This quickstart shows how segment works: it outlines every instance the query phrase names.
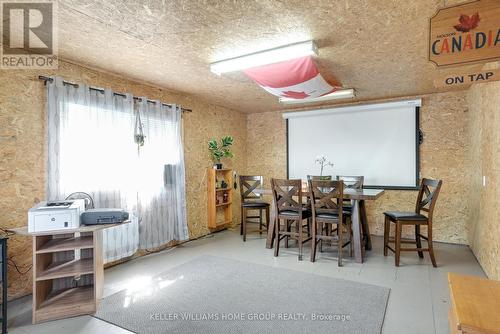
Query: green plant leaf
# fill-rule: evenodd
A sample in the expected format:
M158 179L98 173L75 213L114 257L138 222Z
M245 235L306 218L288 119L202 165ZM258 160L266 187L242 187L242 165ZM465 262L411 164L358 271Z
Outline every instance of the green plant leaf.
M221 141L222 142L222 146L227 147L231 146L233 144L234 140L232 136L224 136Z
M214 139L213 139L208 142L208 148L211 150L217 150L218 148L218 144L216 140Z
M221 159L225 157L228 158L232 158L234 154L230 151L230 147L234 142L234 140L232 136L225 136L221 138L221 140L220 145L215 138L208 141L208 148L212 155L213 160L219 163Z

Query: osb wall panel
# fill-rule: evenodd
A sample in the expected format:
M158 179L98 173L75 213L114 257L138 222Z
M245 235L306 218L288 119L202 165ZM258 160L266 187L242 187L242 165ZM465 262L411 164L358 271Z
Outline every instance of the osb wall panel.
M425 136L424 142L421 146L421 170L422 176L433 178L441 178L443 182L442 190L435 214L434 232L435 240L456 243L467 243L467 225L470 209L463 196L469 191L469 186L465 181L469 176L470 165L467 144L467 129L468 116L465 91L448 93L432 94L423 96L423 105L420 110L421 128ZM268 112L247 115L247 173L263 174L267 187L271 177L286 177L286 127L285 122L280 112ZM387 191L379 200L367 202L368 217L370 224L371 232L379 235L383 235L383 212L389 210L414 210L417 191Z
M245 146L246 140L246 120L245 115L238 112L234 112L218 106L208 105L195 118L195 108L192 113L185 117L184 129L185 133L185 149L187 200L188 216L191 238L202 236L208 233L207 222L207 168L213 166L207 147L207 141L213 138L218 140L225 135L232 135L235 140L233 151L235 157L231 160L222 160L224 168L231 168L237 173L241 172L246 164ZM240 203L239 190L233 190L233 223L239 223L240 211ZM186 105L193 106L192 101L187 101Z
M245 115L235 111L211 105L188 96L171 92L65 62L61 62L59 71L1 71L0 90L0 227L7 228L22 226L27 224L27 211L36 201L44 199L45 179L44 151L45 135L45 116L44 109L45 97L43 83L37 79L39 75L58 75L70 81L87 83L93 86L110 88L118 92L130 92L137 96L145 96L171 103L176 103L192 109L192 113L183 115L186 171L187 212L190 238L195 238L207 234L206 180L205 169L212 165L206 143L212 137L218 138L229 133L235 137L234 151L235 159L227 165L241 171L245 165ZM9 241L9 253L19 266L27 266L31 264L31 240L25 237L13 236ZM9 297L17 297L31 292L31 272L21 276L9 266ZM234 215L236 223L239 218L239 199L235 196Z
M249 114L247 117L247 144L246 148L247 156L247 173L253 175L264 175L264 187L270 187L270 178L286 178L286 129L285 122L280 112L272 112Z
M500 100L500 82L473 85L468 94L468 102L470 110L471 158L473 164L472 185L470 195L470 201L473 206L470 222L469 239L470 246L489 278L500 280L500 207L498 203L500 196L500 116L499 112ZM486 184L484 187L482 177L486 176Z

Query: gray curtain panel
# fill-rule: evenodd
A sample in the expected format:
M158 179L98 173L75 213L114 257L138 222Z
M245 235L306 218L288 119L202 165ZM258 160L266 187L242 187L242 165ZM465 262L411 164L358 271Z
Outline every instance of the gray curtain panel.
M130 212L132 223L104 230L104 258L107 263L135 254L139 246L139 239L145 239L139 236L139 230L146 235L162 230L167 231L162 235L183 240L187 236L187 226L184 212L181 218L160 219L156 218L152 224L147 223L151 217L166 217L154 210L166 210L173 215L178 212L176 202L181 199L184 204L184 182L182 184L182 197L160 205L151 205L158 196L164 183L156 188L154 184L159 181L147 173L143 166L147 164L144 158L154 155L168 155L160 141L156 140L155 130L151 131L151 147L142 146L139 150L134 140L134 129L137 112L132 95L119 96L107 89L102 92L94 90L83 84L76 86L64 84L61 78L54 77L52 82L47 82L47 194L49 200L63 199L72 192L81 191L89 193L94 199L96 208L113 207L123 208ZM186 233L174 233L180 229L172 223L179 222L183 219ZM181 153L180 158L182 162L177 164L182 170L182 182L184 179L183 158ZM147 167L153 169L164 169L163 165ZM149 163L160 164L159 160L149 159ZM157 240L166 244L169 240L162 238ZM149 135L148 122L145 129ZM143 222L147 227L139 227ZM160 117L158 123L164 121ZM170 114L165 116L175 118ZM141 212L146 215L141 218ZM181 180L175 177L176 182Z
M141 182L138 188L138 212L141 220L139 228L140 234L140 248L145 249L159 247L173 240L187 240L188 236L185 199L185 172L181 126L181 109L175 105L167 106L158 101L149 102L145 97L136 102L136 109L142 122L145 139L144 146L139 147Z

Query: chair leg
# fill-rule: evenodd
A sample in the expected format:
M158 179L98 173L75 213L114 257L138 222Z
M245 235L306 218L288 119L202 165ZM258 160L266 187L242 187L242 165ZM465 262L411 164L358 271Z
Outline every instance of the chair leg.
M265 211L266 217L266 231L269 230L270 216L270 211L269 207L266 207Z
M290 226L290 224L288 220L285 220L285 230L286 232L290 232L291 231ZM285 239L285 248L289 248L289 236L286 236Z
M275 233L274 252L274 256L277 257L279 253L280 236L279 231L280 233L280 219L278 218L276 218L275 225ZM285 223L286 225L286 220Z
M243 237L243 241L246 242L246 223L247 219L246 218L247 214L247 210L245 209L243 209L243 219L242 223Z
M396 226L395 245L395 266L399 268L400 260L401 240L402 232L402 224L398 222L396 222Z
M263 219L263 214L262 209L259 209L259 234L262 235Z
M326 232L328 236L332 236L333 232L334 234L333 225L331 224L325 224L326 226ZM333 240L329 240L329 246L332 247L333 245ZM339 232L339 228L337 225L337 231L336 229L337 236L338 238Z
M323 223L319 223L319 228L318 230L320 235L323 235L324 229L324 225ZM322 254L323 250L323 239L320 239L319 242L319 250Z
M241 217L240 230L240 235L243 235L243 227L244 215L243 210L244 210L242 206L240 212Z
M385 215L384 228L384 251L383 249L384 256L387 256L388 254L388 247L390 231L390 222L388 217L386 216Z
M420 225L416 224L418 225L415 225L415 231L416 247L418 248L422 248L422 246L420 234ZM420 258L424 258L423 251L418 251L418 255Z
M338 234L338 265L340 268L343 264L342 263L342 259L343 241L343 224L341 221L337 227L339 231Z
M299 230L302 231L303 231L303 227L301 223L301 222L295 224L296 227L295 232L295 243L298 248L299 239L298 241L298 236ZM293 221L292 224L293 226Z
M352 222L350 219L348 227L349 239L349 257L352 257L353 255L354 246L353 245L353 235L352 226Z
M429 253L433 267L437 267L437 264L435 258L433 247L432 231L428 225L428 243Z
M299 253L298 257L299 261L302 261L303 257L303 234L302 221L300 220L298 221L297 222L298 240L298 245Z
M316 253L317 245L317 237L316 239L317 231L317 225L315 221L316 220L312 220L312 232L311 251L311 262L315 262Z

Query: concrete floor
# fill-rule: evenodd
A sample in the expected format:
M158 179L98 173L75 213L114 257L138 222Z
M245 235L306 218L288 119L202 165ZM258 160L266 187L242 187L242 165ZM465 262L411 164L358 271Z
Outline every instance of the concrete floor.
M423 261L419 259L415 252L403 253L400 268L395 268L393 255L382 256L382 237L373 237L373 250L368 252L364 264L357 264L348 258L344 262L344 267L338 268L333 253L318 253L316 264L309 262L309 251L307 247L303 262L298 262L296 248L280 248L280 257L274 258L272 250L265 249L265 239L259 237L258 233L249 235L245 244L241 239L237 230L228 230L185 244L173 249L139 258L105 270L104 297L124 289L128 289L133 292L143 287L149 278L196 257L207 254L277 267L312 273L320 275L385 286L391 289L383 330L383 333L426 333L449 333L447 315L449 304L449 295L447 283L447 272L453 272L486 277L468 246L435 243L435 251L439 268L433 268L426 253ZM9 304L9 334L59 334L101 333L112 334L130 332L90 316L83 316L31 326L31 297L24 297Z

